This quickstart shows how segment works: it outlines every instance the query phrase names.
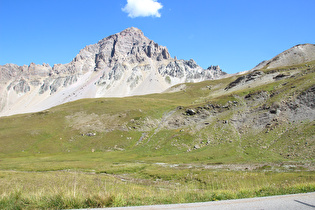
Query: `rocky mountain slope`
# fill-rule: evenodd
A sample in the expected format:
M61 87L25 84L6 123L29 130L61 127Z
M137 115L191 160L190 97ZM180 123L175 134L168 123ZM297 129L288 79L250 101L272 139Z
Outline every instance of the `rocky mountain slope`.
M266 68L268 69L281 67L295 65L315 60L315 45L313 44L301 44L293 47L283 52L271 59L266 61L264 61L259 64L254 68L252 70L260 69L262 68Z
M39 111L61 104L72 101L85 98L112 97L120 97L136 95L141 95L153 93L160 93L172 86L180 83L189 82L197 82L219 78L225 74L218 66L211 66L206 70L197 65L194 60L179 60L171 57L166 47L161 46L144 36L142 31L133 27L103 39L96 44L90 45L81 50L77 56L68 64L56 64L52 67L47 64L39 65L32 63L28 66L18 66L14 64L7 64L0 67L0 116Z
M109 158L114 157L126 157L125 161L134 161L189 163L196 162L210 167L214 164L233 163L277 163L288 162L291 168L301 164L302 170L314 170L315 138L314 126L315 114L315 61L305 63L286 67L256 70L242 75L236 75L216 80L209 80L197 83L179 84L173 87L166 93L118 98L83 99L54 107L42 112L4 117L0 117L0 153L4 156L12 155L12 157L39 154L84 154L88 156L94 153L105 155Z

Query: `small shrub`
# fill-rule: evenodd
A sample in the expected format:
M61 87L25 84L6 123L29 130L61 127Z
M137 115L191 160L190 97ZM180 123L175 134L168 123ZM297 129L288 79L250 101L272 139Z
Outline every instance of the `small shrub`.
M91 197L88 197L85 201L86 207L93 208L99 208L108 207L112 206L114 199L114 197L110 195L95 195Z
M167 77L166 75L165 80L168 84L171 84L171 78L168 76Z
M51 197L49 197L43 198L46 200L47 208L62 209L64 209L68 207L65 204L63 196L60 194L58 194Z

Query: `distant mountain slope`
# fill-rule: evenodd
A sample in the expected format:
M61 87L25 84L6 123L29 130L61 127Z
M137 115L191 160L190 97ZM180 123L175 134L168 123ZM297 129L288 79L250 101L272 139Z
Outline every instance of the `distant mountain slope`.
M166 93L118 98L83 99L57 106L41 112L0 118L0 154L14 157L48 153L53 154L89 153L94 152L106 155L111 154L117 157L125 156L127 161L134 162L143 161L158 162L198 162L203 164L259 162L263 163L270 162L298 161L307 165L314 170L315 132L315 61L303 64L273 69L266 69L258 70L217 80L210 80L197 83L189 83L176 85Z
M265 61L262 62L252 69L253 70L264 68L270 69L284 66L288 66L300 64L307 62L309 62L315 60L315 45L313 44L301 44L293 47L281 53L273 58L269 60Z
M159 45L145 36L141 30L132 27L103 39L96 44L90 45L81 50L77 56L69 64L56 64L52 67L47 64L39 65L32 63L28 66L18 66L14 64L7 64L0 67L0 116L39 111L61 104L83 98L112 97L120 97L153 93L159 93L176 84L187 82L198 82L206 80L216 79L225 74L218 66L212 66L208 69L204 69L197 65L194 60L179 60L171 58L167 48Z

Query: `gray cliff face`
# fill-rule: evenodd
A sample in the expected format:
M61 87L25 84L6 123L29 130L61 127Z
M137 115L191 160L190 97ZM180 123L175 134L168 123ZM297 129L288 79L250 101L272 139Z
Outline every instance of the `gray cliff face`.
M209 68L205 69L204 69L197 65L195 61L192 58L188 61L182 60L178 60L172 61L167 65L161 65L158 70L159 73L163 76L168 76L172 78L186 78L186 82L193 82L197 80L198 81L209 80L218 78L226 74L225 72L222 72L219 66L210 66Z
M81 50L71 63L71 66L78 62L88 63L92 63L92 66L85 65L85 68L82 68L83 71L89 71L93 66L93 70L98 71L102 70L107 67L114 67L118 63L122 64L122 63L126 62L130 64L142 63L151 60L160 61L171 58L166 47L160 46L156 43L144 36L142 31L138 29L134 28L129 28L119 33L110 36L101 40L96 44L88 46Z
M203 69L192 59L188 61L172 59L166 47L161 46L144 36L143 32L136 28L131 27L119 33L110 36L101 40L95 44L87 46L80 51L70 63L66 64L56 64L51 67L47 64L40 65L32 63L30 65L18 66L14 64L7 64L0 67L0 94L1 98L0 113L5 111L11 109L10 105L20 100L22 104L22 95L31 94L34 100L39 100L37 104L45 103L45 108L81 98L94 97L118 97L162 92L171 86L184 82L197 82L206 80L219 78L225 74L219 67L212 66L207 69ZM62 95L58 95L59 103L55 102L49 106L44 101L57 101L48 98L62 92Z

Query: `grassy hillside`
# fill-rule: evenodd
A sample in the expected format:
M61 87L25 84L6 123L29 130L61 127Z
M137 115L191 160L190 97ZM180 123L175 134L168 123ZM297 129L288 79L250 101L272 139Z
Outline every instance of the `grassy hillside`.
M135 205L162 203L188 202L258 196L262 195L314 191L315 120L315 61L301 65L256 71L241 75L236 75L225 79L178 85L172 88L166 93L120 98L85 99L65 104L40 112L0 118L0 191L0 207L13 206L12 202L23 208L68 208ZM98 179L102 186L117 184L120 190L110 187L105 190L101 187L94 194L76 193L77 179L87 180L80 187L87 189ZM51 178L58 177L53 189L43 184L35 189L28 185L36 186L35 177L45 183ZM165 198L157 196L163 187L168 193ZM10 179L13 187L9 190L5 183ZM64 181L72 186L70 190L61 184ZM230 182L233 176L246 182L235 181ZM53 203L41 201L46 197ZM144 190L149 192L144 196L140 192ZM90 199L91 203L84 203L84 199ZM67 202L76 203L80 206L71 205ZM39 193L49 189L49 193ZM219 181L218 177L226 177ZM66 178L65 173L71 174Z

